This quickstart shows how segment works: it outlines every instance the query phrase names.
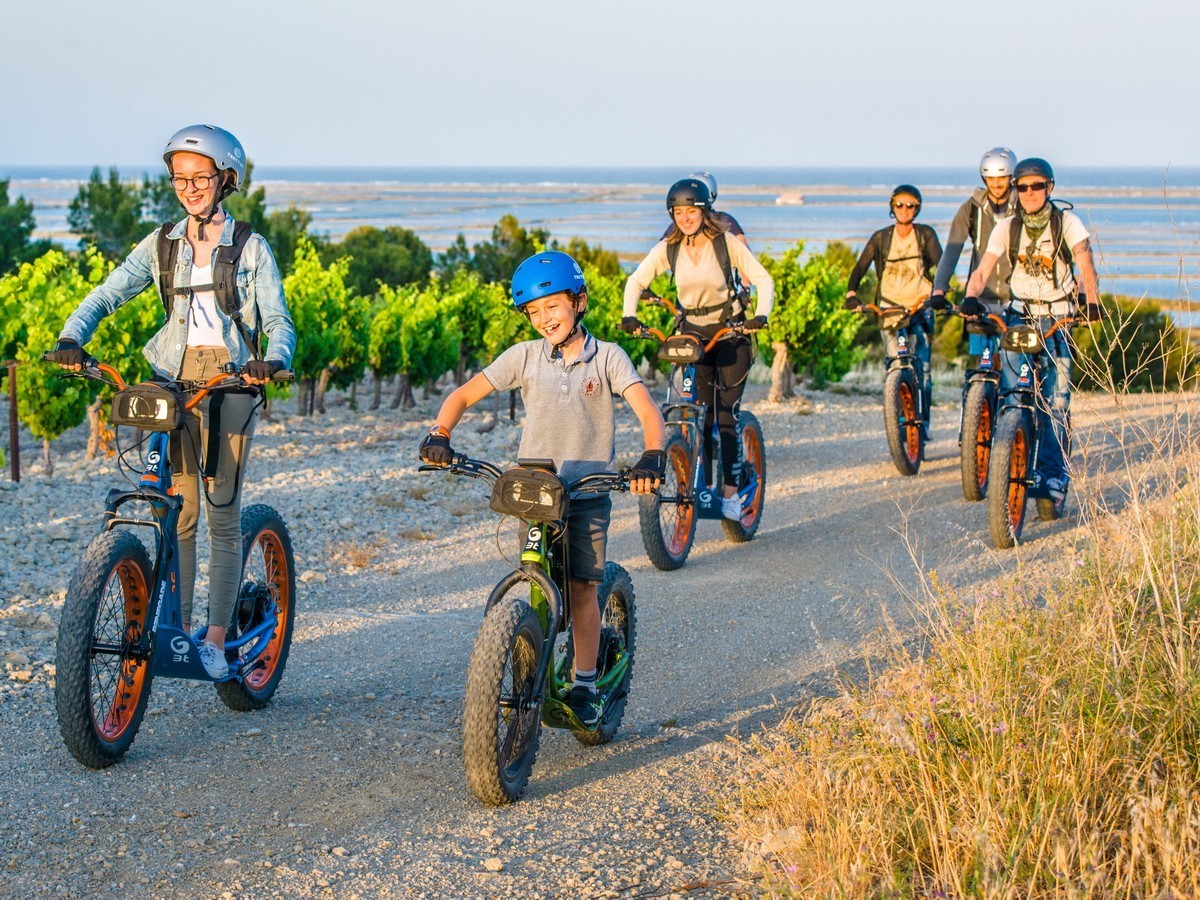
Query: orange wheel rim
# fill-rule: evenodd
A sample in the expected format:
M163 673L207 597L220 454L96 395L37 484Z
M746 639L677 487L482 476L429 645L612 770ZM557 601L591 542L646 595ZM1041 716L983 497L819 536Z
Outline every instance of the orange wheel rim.
M121 561L104 588L105 596L97 613L98 620L108 604L104 601L119 592L120 598L114 606L120 609L123 618L115 632L123 649L116 666L97 666L94 651L90 685L93 718L98 734L109 743L120 739L130 726L146 684L149 669L146 660L132 657L133 648L141 641L149 607L148 599L149 591L141 568L131 559ZM96 627L102 627L103 623L97 622Z
M752 522L758 517L763 501L763 451L760 434L754 429L745 429L742 434L743 444L743 463L751 466L755 474L757 482L755 491L747 507L743 510L742 521Z
M688 456L682 447L677 445L670 451L669 468L675 480L674 493L676 502L667 505L673 508L673 516L668 528L663 530L670 532L666 535L669 552L673 555L680 554L687 543L692 527L692 522L695 512L694 504L679 502L683 492L681 486L688 484L690 467ZM660 500L659 507L661 516L663 505Z
M985 402L980 409L975 441L976 475L977 486L981 489L986 485L990 460L990 454L992 438L992 426L991 407Z
M1026 495L1027 457L1027 442L1024 429L1018 429L1013 440L1008 489L1009 509L1009 522L1014 534L1023 516Z
M272 599L278 607L278 620L271 639L258 658L262 664L245 676L245 683L252 689L259 690L269 682L275 673L283 651L290 608L293 601L282 540L276 532L268 530L262 532L255 537L254 546L262 553L263 575Z
M913 394L908 384L902 382L899 387L899 397L902 414L904 418L905 438L905 449L909 463L915 463L920 457L920 435L919 424L917 420L916 406Z

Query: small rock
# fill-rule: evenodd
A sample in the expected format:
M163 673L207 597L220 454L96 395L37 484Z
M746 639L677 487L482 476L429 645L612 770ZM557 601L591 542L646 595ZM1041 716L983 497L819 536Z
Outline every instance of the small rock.
M499 858L493 857L483 861L483 865L484 869L490 872L499 872L503 870L503 863Z
M299 576L299 580L303 583L307 584L312 583L316 583L323 584L327 582L327 576L314 570L307 570Z
M333 855L340 857L347 856L347 851L344 847L336 846L331 851Z

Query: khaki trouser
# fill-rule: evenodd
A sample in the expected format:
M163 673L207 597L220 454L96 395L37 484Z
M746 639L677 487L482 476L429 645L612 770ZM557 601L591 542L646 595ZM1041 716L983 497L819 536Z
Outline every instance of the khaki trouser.
M239 586L242 558L242 546L240 526L241 488L256 422L259 399L249 394L225 393L221 399L219 456L216 471L208 486L205 510L210 542L208 625L228 626ZM211 405L215 395L209 395L187 414L178 438L182 451L182 471L176 472L175 485L184 501L178 524L181 608L184 623L190 624L196 575L196 537L201 499L201 459L207 454ZM185 354L179 379L185 381L205 381L217 374L230 359L226 348L188 347Z

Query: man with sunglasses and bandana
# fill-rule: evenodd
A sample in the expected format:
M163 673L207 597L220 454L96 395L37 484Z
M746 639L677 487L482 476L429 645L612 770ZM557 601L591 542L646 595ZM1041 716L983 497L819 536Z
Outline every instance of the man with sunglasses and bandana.
M1009 279L1010 297L1003 314L1007 325L1029 322L1046 331L1055 320L1077 314L1080 286L1086 321L1096 321L1101 317L1100 296L1088 231L1079 217L1069 210L1059 210L1050 200L1054 185L1054 172L1048 161L1032 157L1018 162L1012 177L1018 200L1018 213L997 223L991 234L984 255L969 280L960 312L971 317L987 312L980 298L994 269L1003 258L1012 261L1012 271ZM1034 475L1034 487L1043 490L1058 504L1065 496L1070 476L1065 455L1069 446L1069 417L1071 366L1069 332L1063 328L1048 338L1045 351L1051 362L1041 382L1044 403L1038 406L1044 433L1055 438L1042 441ZM1009 391L1018 379L1021 353L1002 352L1001 392ZM1078 267L1081 285L1076 282L1074 267Z
M933 289L932 279L942 255L942 248L934 228L913 222L921 210L922 198L920 191L913 185L901 184L892 191L889 203L890 213L896 224L875 232L868 241L849 276L844 309L859 310L864 305L857 295L857 290L869 266L873 263L878 277L877 302L881 308L903 307L911 310L929 298ZM927 400L931 397L931 337L934 323L932 309L924 308L913 314L908 332L911 338L911 350L920 364L922 391ZM899 342L896 330L884 330L885 354L892 359L899 354ZM928 423L922 425L928 438Z

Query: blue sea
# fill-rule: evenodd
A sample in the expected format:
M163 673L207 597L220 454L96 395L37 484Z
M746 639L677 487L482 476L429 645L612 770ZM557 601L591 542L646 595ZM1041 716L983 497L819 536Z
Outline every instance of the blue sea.
M663 202L667 185L687 172L676 168L264 167L254 169L254 184L265 188L269 208L297 205L313 214L313 229L337 240L357 225L400 226L412 229L435 250L443 249L461 232L470 243L485 239L500 216L513 213L526 226L544 228L561 241L577 236L615 250L630 265L649 249L668 221ZM920 218L945 236L955 211L979 181L975 168L726 168L715 173L721 184L717 206L738 217L755 248L778 254L801 239L809 251L820 252L829 241L842 241L860 248L872 232L888 223L887 200L891 187L904 181L919 186L925 198ZM1091 231L1103 290L1189 303L1200 284L1200 168L1107 168L1058 168L1055 199L1070 201ZM0 166L0 178L11 178L10 194L34 202L39 233L73 246L66 222L67 206L91 167ZM154 166L121 166L122 175L135 179ZM964 253L959 272L965 275L968 255Z

